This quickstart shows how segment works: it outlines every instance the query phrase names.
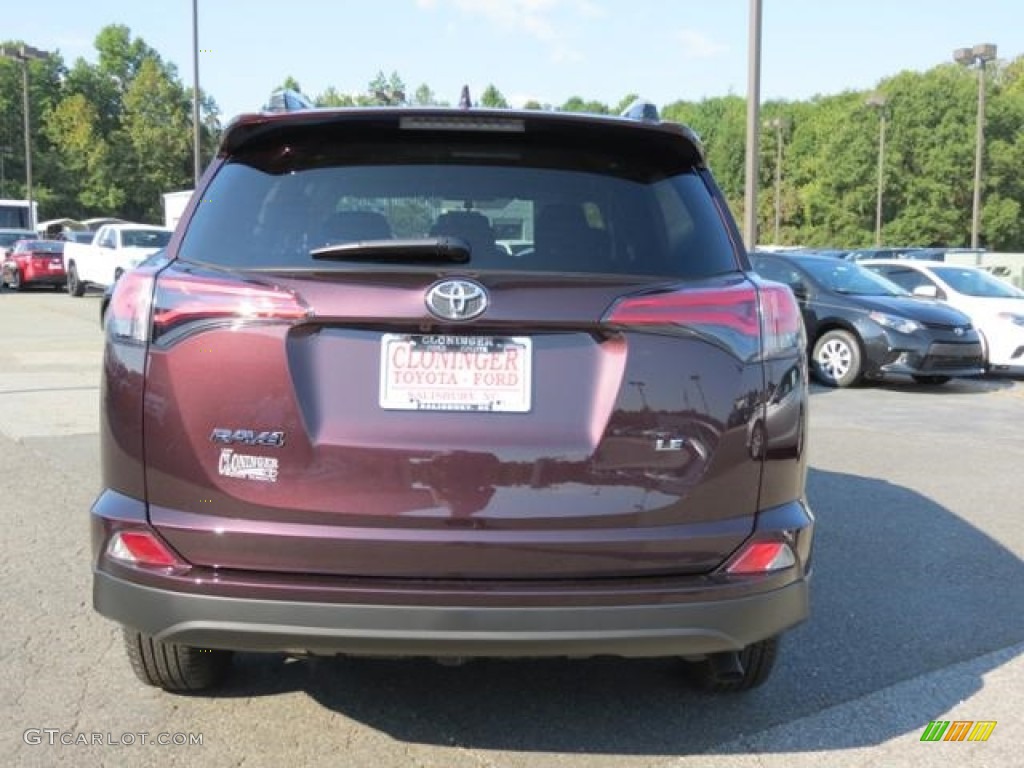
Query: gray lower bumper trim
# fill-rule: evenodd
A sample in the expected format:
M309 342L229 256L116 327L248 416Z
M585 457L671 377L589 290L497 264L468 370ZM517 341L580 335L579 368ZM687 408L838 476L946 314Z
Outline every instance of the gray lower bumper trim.
M807 581L799 581L772 592L720 602L619 606L490 608L437 606L377 606L273 601L205 596L161 590L135 584L102 572L94 572L94 605L102 615L161 640L193 646L247 651L398 656L488 656L495 657L612 655L630 657L693 655L737 649L790 628L808 616Z

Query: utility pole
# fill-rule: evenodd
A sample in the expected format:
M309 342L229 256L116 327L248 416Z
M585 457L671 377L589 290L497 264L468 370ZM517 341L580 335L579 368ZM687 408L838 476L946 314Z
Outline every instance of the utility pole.
M761 30L762 26L762 7L761 0L750 0L749 8L748 51L748 76L746 142L744 237L748 249L753 250L757 244L757 202L759 159Z
M23 91L23 111L25 155L26 195L28 201L30 226L33 230L36 225L35 209L33 196L32 173L29 83L28 62L32 60L44 60L49 57L49 52L43 51L23 44L15 48L11 46L0 46L0 57L20 61L22 69Z

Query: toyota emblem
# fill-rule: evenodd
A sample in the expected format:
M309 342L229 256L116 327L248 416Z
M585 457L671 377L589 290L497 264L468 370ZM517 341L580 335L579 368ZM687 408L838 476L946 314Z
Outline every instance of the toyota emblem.
M962 327L955 327L954 330L955 335L960 336L964 335L965 331Z
M487 294L483 287L477 283L466 279L449 279L437 283L428 290L425 301L430 312L439 318L458 321L472 319L483 313L488 304Z

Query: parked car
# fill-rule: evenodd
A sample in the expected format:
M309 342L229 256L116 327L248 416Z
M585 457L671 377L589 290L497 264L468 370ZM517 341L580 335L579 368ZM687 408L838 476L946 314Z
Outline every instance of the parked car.
M810 254L787 253L783 254L757 254L752 258L754 267L763 277L789 285L800 304L807 331L813 372L819 381L829 386L849 387L866 378L879 378L892 374L910 374L918 383L936 385L946 383L951 377L978 375L984 371L981 341L969 318L961 312L936 302L919 302L901 288L857 264Z
M166 246L173 231L160 227L148 225L119 223L104 225L98 230L90 244L68 243L64 252L67 275L67 287L69 295L81 297L89 285L101 288L111 285L119 279L122 274L136 267L146 258Z
M66 218L62 218L39 222L36 227L36 237L40 239L57 240L65 240L72 239L68 236L79 232L88 231L87 227L81 222L74 219Z
M105 225L116 224L130 223L122 219L114 217L97 217L84 220L82 223L91 231L96 232Z
M92 508L95 608L123 626L129 660L141 681L171 690L203 690L223 678L233 650L448 658L546 656L682 657L693 681L715 690L744 690L763 683L773 666L781 634L807 617L813 518L805 500L807 365L802 323L790 290L754 276L694 132L665 122L561 113L429 108L289 111L239 117L226 129L215 159L167 251L124 275L113 290L106 318L101 424L102 492ZM534 243L529 258L495 247L495 214L518 211Z
M950 247L928 247L913 250L902 257L916 260L933 261L950 261L952 257L959 260L967 259L980 260L985 253L984 249L977 249Z
M841 257L851 261L866 261L878 259L903 258L914 258L914 254L918 251L923 249L917 247L883 247L849 250Z
M29 240L37 238L36 234L33 230L27 229L0 229L0 256L6 257L12 250L16 242L27 239Z
M993 370L1014 373L1024 373L1024 291L994 276L983 269L940 262L914 261L879 261L864 265L916 296L931 300L937 299L967 314L978 331L984 348L986 364Z
M68 242L72 242L82 244L91 244L95 237L95 231L89 230L82 230L78 231L65 231L63 239Z
M851 252L849 249L838 249L830 248L826 249L818 248L803 249L799 252L803 253L814 254L822 256L827 256L838 259L846 259Z
M62 253L64 242L33 239L23 239L15 242L13 246L3 260L0 272L0 283L15 290L34 285L46 285L59 289L63 288L66 281Z

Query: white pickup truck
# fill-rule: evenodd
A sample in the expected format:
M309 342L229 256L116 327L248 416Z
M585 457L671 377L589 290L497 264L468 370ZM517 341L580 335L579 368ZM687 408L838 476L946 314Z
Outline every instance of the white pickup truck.
M173 232L169 229L141 224L120 223L101 226L90 244L67 242L64 248L64 259L69 295L82 296L89 285L104 288L111 285L125 272L135 267L144 259L167 245Z

